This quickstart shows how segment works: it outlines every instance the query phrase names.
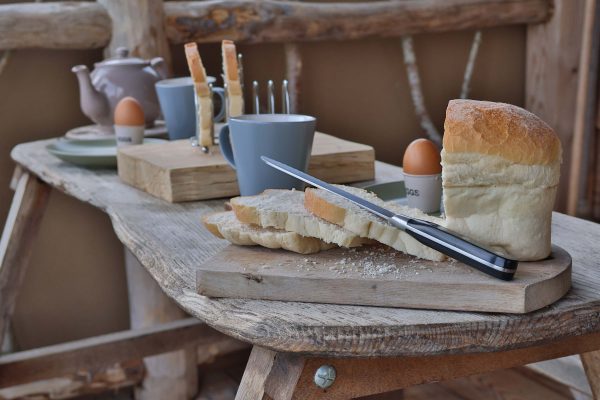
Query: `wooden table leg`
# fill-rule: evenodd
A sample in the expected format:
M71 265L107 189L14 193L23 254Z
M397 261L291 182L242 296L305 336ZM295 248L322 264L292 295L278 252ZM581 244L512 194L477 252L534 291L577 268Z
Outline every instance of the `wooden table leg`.
M300 356L289 353L279 353L256 346L254 346L249 359L245 370L235 400L265 400L269 399L284 400L291 399L301 374L304 368L305 358Z
M16 299L30 259L32 246L39 228L41 220L48 202L51 187L27 172L23 172L18 168L20 172L16 181L15 192L9 212L0 241L0 342L1 344L7 332L7 327L14 311Z
M595 351L586 353L579 354L589 383L591 388L594 399L600 399L600 351Z
M136 399L147 400L159 400L166 399L181 400L193 398L198 390L197 363L197 348L193 346L182 350L145 358L146 375L142 384L135 392ZM188 317L186 313L164 294L158 285L137 259L129 250L125 248L125 259L129 298L131 329L143 328Z

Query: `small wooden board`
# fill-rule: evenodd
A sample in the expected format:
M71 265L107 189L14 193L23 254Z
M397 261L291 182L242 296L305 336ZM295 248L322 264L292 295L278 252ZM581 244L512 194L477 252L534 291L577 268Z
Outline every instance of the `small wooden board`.
M218 146L213 146L210 154L203 153L199 148L191 146L189 140L179 140L158 145L146 146L134 146L118 149L118 175L126 183L170 202L192 201L235 196L239 194L236 174L221 154ZM370 146L340 139L333 136L317 132L314 139L311 159L309 167L309 173L328 182L335 183L346 183L370 180L374 179L375 171L374 167L375 159L374 149Z
M354 249L335 249L312 255L302 255L281 250L230 245L200 267L197 272L197 293L207 296L343 304L429 309L513 313L527 313L551 304L567 293L571 284L571 257L564 249L554 246L550 258L537 262L521 262L514 280L506 282L485 275L455 260L436 262L423 260L383 247L365 247Z

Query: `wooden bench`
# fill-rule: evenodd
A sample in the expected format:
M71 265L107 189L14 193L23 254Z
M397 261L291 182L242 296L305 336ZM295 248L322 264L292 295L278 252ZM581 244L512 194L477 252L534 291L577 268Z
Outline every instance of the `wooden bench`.
M2 238L0 280L2 294L17 292L18 280L9 281L23 273L25 256L35 232L49 188L53 187L103 210L109 215L119 239L129 248L165 293L187 312L224 334L251 343L254 347L238 393L237 399L288 398L334 399L353 398L387 392L422 383L448 379L582 353L592 391L599 396L597 351L600 344L600 225L559 214L553 214L553 241L570 252L573 258L573 288L565 298L543 310L523 315L450 312L235 299L210 299L197 294L195 288L195 268L227 244L213 237L198 222L203 213L223 208L223 200L175 204L169 204L121 183L114 171L82 169L59 161L44 150L48 140L18 145L11 154L22 170L9 223ZM317 369L325 365L333 366L338 375L326 391L312 383ZM376 170L379 180L398 178L400 169L379 163ZM3 322L10 314L10 300L2 303Z

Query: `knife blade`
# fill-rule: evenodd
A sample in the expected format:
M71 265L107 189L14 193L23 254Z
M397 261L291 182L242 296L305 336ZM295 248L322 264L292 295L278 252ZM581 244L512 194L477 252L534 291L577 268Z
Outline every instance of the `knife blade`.
M423 244L466 264L493 277L508 281L512 280L517 269L518 262L501 256L475 244L443 227L433 223L399 214L393 212L337 187L280 162L261 155L262 161L276 169L316 187L342 197L385 220L395 227L405 232Z

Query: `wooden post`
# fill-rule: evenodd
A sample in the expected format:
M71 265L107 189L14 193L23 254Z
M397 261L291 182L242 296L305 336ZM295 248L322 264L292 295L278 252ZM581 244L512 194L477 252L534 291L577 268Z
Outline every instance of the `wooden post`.
M143 58L162 57L170 69L171 59L169 47L164 28L165 20L163 0L98 0L107 10L112 20L112 34L110 43L105 50L105 56L113 56L118 47L127 47L132 55Z
M196 346L189 346L187 349L145 358L146 375L141 387L136 388L136 399L153 400L169 399L178 400L191 399L196 393L198 388ZM135 329L144 328L168 322L186 317L186 313L182 310L169 298L162 291L159 286L131 252L125 249L125 260L128 286L131 328Z
M49 198L51 187L24 171L19 177L13 199L0 241L0 343L2 343L10 320L14 311L16 299L27 269L34 241Z
M554 0L554 14L548 23L536 25L529 25L527 29L526 82L526 92L525 105L527 109L537 115L549 124L558 134L563 146L563 161L561 173L562 177L557 197L556 210L565 211L567 203L567 192L573 133L581 43L581 33L584 17L583 1L561 0Z
M598 49L600 41L599 35L600 15L600 5L598 0L585 0L585 18L583 27L579 74L573 135L573 144L572 148L567 203L567 214L572 215L577 215L578 211L582 211L582 216L589 215L591 208L591 203L579 204L586 198L584 189L587 181L587 173L591 172L589 165L590 154L593 150L592 143L592 132L595 132L594 125L595 100L597 87L598 61Z

